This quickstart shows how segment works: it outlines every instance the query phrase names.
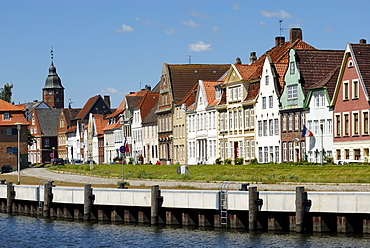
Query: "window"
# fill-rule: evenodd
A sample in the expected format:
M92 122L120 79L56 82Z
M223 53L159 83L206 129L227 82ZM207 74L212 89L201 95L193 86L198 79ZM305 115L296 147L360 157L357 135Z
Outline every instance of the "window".
M262 108L265 109L266 109L266 97L262 97Z
M269 85L269 75L266 75L265 78L265 85Z
M293 127L293 113L289 113L289 118L288 123L289 127L289 131L292 131Z
M269 135L272 136L273 134L273 121L271 118L269 121Z
M250 127L253 128L254 128L254 109L251 109L250 112Z
M286 131L286 126L287 122L286 118L286 114L283 114L282 118L283 120L282 119L283 124L282 122L282 127L283 131Z
M283 161L287 161L287 146L286 142L283 142Z
M240 110L238 111L239 117L239 129L242 129L243 125L243 120L242 111Z
M279 122L277 117L275 120L274 118L274 125L275 135L279 135Z
M314 133L315 135L319 135L320 134L319 131L319 121L318 120L314 120Z
M258 121L258 136L262 136L262 121Z
M353 135L358 135L359 133L359 114L357 113L353 113Z
M289 144L289 150L288 148L289 152L289 161L293 161L293 143L291 142L287 143Z
M369 112L363 112L363 134L368 135L369 133Z
M240 85L238 88L237 86L238 92L238 99L241 100L242 100L242 89Z
M233 129L233 118L232 113L234 112L229 112L229 129Z
M266 145L264 148L264 162L267 163L268 161L268 148Z
M295 117L294 118L295 122L294 127L296 131L298 131L299 125L299 118L298 113L297 111L294 115Z
M349 134L349 116L348 114L344 114L344 135L348 136Z
M279 146L275 146L275 161L273 162L278 163L279 163Z
M246 109L245 112L245 128L249 128L249 109Z
M224 121L225 117L225 113L221 113L220 116L220 130L225 130L225 126L224 123L225 119Z
M251 157L253 157L254 159L255 155L255 140L252 139L251 142Z
M246 140L245 143L245 156L246 158L250 158L250 147L249 140Z
M50 147L50 142L49 138L45 138L45 141L44 146L46 147Z
M273 108L273 97L271 96L269 96L269 108Z
M296 85L290 85L292 86L288 86L288 99L296 99L298 96L298 91L297 93L298 86Z
M264 120L263 123L263 135L266 136L267 136L267 120Z
M357 80L355 81L353 81L352 84L352 94L353 92L352 97L354 99L358 99L359 95L359 85Z
M295 62L290 62L290 74L294 74L295 72Z
M335 132L336 136L340 136L341 134L341 122L340 115L336 115L335 118L335 126L336 124L335 128L336 128Z
M349 98L349 88L348 81L344 81L346 82L343 82L343 100L348 100Z
M327 134L331 135L332 133L332 119L328 119L326 120L327 122Z
M261 147L257 148L259 149L259 162L262 163L263 162L262 158L263 160L263 148Z
M303 126L305 125L305 112L301 112L301 130L303 130Z
M10 120L10 114L8 113L4 113L3 116L3 120Z
M236 111L234 111L234 128L237 129L238 129L238 112Z
M11 147L7 147L6 153L9 154L13 154L13 148Z

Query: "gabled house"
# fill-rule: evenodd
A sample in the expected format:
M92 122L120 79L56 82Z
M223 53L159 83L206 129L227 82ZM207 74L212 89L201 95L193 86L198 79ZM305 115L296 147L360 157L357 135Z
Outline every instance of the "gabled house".
M85 160L89 160L85 155L87 154L87 150L85 149L87 140L86 139L86 132L87 124L89 120L90 114L96 114L104 116L105 119L108 115L112 114L112 110L110 108L110 96L104 96L104 100L100 95L95 95L97 96L92 97L86 102L84 106L79 112L75 118L71 120L71 126L66 130L67 140L66 144L68 151L68 158L73 159Z
M195 104L189 107L186 113L187 125L186 124L187 129L188 157L188 164L214 164L218 156L218 148L217 144L218 140L217 125L218 113L216 110L216 106L221 99L220 81L207 81L199 80L195 98ZM218 94L215 94L217 90Z
M366 40L361 39L359 44L348 43L346 47L333 98L331 104L334 108L333 113L333 124L334 150L333 154L335 160L359 161L368 162L369 160L370 135L369 130L370 88L370 45L366 44Z
M28 166L27 146L28 144L28 125L30 124L26 119L24 115L24 105L16 106L0 99L0 166L5 165L10 165L16 171L18 164L18 127L20 128L19 131L20 162L21 169Z
M72 126L72 121L77 115L81 110L82 109L73 109L67 108L69 109L62 109L62 110L59 117L57 130L58 140L58 147L57 149L59 158L63 158L63 160L70 162L72 162L68 156L67 142L67 138L68 138L66 133L68 129Z
M143 138L144 134L143 133L144 131L142 123L145 118L151 110L158 102L159 92L149 92L144 95L140 102L138 104L133 110L132 132L133 144L132 148L134 156L136 163L143 163L145 157L148 162L147 156L149 153L148 149L147 144L143 143Z
M343 50L296 50L296 56L299 60L298 67L301 76L301 80L304 84L306 88L306 97L304 105L305 113L305 124L306 148L303 154L304 159L310 162L322 163L324 156L332 157L333 144L332 123L332 119L333 109L330 105L336 83L344 52Z
M143 142L144 150L143 148L144 154L143 153L144 158L144 163L147 164L156 164L158 161L158 125L156 112L158 103L158 100L156 103L145 117L142 122L143 134Z
M104 133L103 128L107 125L107 121L104 115L100 114L94 114L90 113L88 122L87 127L87 135L85 141L84 139L86 149L85 150L85 158L87 158L87 161L93 161L96 163L100 164L104 163Z
M173 121L174 107L183 99L199 80L217 81L228 69L229 65L194 64L174 65L164 63L162 69L162 74L160 82L160 94L158 107L156 112L158 116L158 134L159 156L161 163L174 163L173 132Z

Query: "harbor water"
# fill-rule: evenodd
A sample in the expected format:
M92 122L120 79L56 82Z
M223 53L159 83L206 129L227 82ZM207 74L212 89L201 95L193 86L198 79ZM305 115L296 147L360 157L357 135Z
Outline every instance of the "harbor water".
M314 234L305 234L270 232L263 232L253 233L242 230L234 230L198 228L166 227L158 227L142 225L112 224L91 223L79 222L70 222L58 220L49 220L23 216L13 216L5 214L0 214L0 228L1 232L0 239L2 247L136 247L222 247L336 247L370 247L370 235Z

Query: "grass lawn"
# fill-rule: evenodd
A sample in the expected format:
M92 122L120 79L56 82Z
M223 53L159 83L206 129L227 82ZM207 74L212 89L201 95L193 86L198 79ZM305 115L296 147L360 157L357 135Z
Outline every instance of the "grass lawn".
M216 181L262 182L265 183L288 182L336 183L370 183L370 168L369 164L358 164L338 165L325 164L322 168L320 165L304 164L300 165L294 164L261 164L239 165L189 165L189 175L177 175L177 165L151 165L147 164L141 165L134 165L130 164L124 165L124 173L125 179L157 179L184 180L200 180L209 182ZM100 165L95 165L91 171L88 164L80 165L68 165L51 167L50 170L55 170L66 171L78 174L99 176L104 177L122 177L122 165L118 164Z

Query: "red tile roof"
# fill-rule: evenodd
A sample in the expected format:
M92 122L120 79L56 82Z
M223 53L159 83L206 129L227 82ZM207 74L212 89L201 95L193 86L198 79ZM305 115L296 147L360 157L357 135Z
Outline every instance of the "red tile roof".
M249 87L247 97L246 96L245 101L251 101L255 100L259 92L260 84L260 82L255 82L257 83L253 83L249 84Z
M76 119L81 119L85 118L85 117L89 112L94 104L100 96L99 95L95 95L97 96L92 97L87 101L82 109L76 117Z
M147 115L153 107L154 106L155 106L159 99L159 93L147 93L139 103L136 107L136 108L140 108L141 118L143 121Z
M187 108L195 103L196 96L196 92L198 88L198 84L197 82L189 91L182 100L177 103L177 105L185 104L186 108Z
M216 92L215 85L217 85L221 82L217 81L203 81L204 89L206 94L208 105L208 106L212 106L217 105L217 103L220 101L216 99Z

